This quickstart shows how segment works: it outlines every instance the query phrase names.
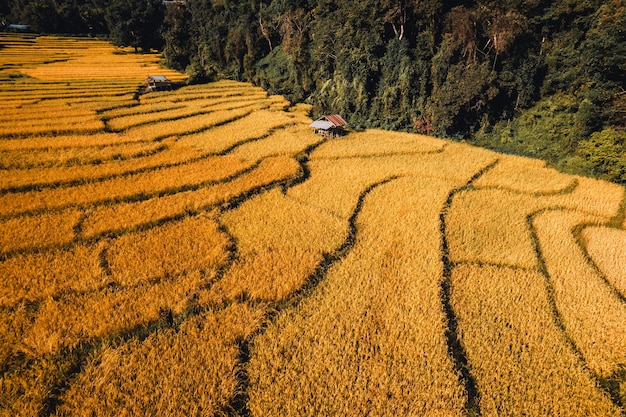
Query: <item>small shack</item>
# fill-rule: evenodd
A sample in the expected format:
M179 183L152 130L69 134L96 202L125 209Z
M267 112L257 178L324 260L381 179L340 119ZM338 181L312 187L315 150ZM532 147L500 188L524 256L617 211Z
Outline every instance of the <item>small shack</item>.
M172 83L167 77L163 76L150 76L144 81L147 84L146 88L146 92L157 91L172 90Z
M341 136L345 134L343 127L347 125L347 122L340 116L336 114L324 116L318 119L314 122L308 125L313 128L315 133L325 137L336 137Z

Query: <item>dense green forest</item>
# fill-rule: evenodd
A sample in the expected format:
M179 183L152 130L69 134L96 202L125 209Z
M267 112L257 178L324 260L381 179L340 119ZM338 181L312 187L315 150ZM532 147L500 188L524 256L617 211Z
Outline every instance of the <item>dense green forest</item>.
M471 142L501 151L542 158L564 171L592 175L626 185L626 6L623 0L459 0L453 1L429 0L190 0L165 4L159 0L1 0L0 11L5 22L30 24L38 32L106 34L117 44L133 46L146 51L152 48L162 49L168 66L189 72L191 83L226 77L252 82L296 102L306 101L314 106L314 116L329 112L342 114L353 128L376 127L412 131Z

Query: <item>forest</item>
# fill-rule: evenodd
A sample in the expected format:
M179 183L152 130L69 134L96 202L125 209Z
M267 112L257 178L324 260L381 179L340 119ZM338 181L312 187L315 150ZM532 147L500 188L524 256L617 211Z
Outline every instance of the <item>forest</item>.
M292 101L313 104L312 118L326 113L338 113L347 119L352 129L377 128L416 132L463 141L503 152L541 158L564 172L593 176L626 185L626 6L622 0L368 0L356 2L343 0L195 0L164 2L160 0L1 0L0 23L28 23L34 32L105 36L118 46L134 46L138 52L162 51L167 66L188 72L190 84L225 78L251 82Z

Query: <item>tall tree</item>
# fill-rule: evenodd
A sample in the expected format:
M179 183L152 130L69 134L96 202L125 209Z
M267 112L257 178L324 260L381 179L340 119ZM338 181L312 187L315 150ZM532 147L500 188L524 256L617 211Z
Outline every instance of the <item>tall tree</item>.
M113 0L108 7L106 18L109 25L110 35L112 43L118 46L132 46L137 51L140 47L142 51L146 52L153 48L159 49L163 43L161 33L161 29L165 14L165 7L162 0Z

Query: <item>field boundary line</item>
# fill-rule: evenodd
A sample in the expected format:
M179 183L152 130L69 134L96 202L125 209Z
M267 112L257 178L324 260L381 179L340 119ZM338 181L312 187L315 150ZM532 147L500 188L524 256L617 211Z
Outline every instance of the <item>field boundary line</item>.
M459 384L464 387L467 396L465 406L465 410L471 415L480 416L480 395L476 381L471 372L467 354L458 333L458 320L451 303L452 277L452 271L455 265L451 262L447 234L446 222L454 197L458 194L473 188L473 183L499 163L499 158L495 160L478 171L463 185L452 190L448 195L439 215L439 227L441 238L441 260L443 265L442 278L440 286L440 299L445 319L445 336L448 354L459 377Z
M573 236L585 259L588 264L601 279L613 295L622 302L626 304L626 294L622 294L620 290L612 284L603 271L599 267L588 252L587 246L581 236L584 229L594 227L609 228L618 230L622 230L624 229L611 227L610 225L597 222L589 222L591 223L586 223L575 226L571 231Z
M240 359L238 377L239 383L236 392L227 410L228 415L243 417L252 417L247 405L248 397L248 378L246 367L250 359L250 346L254 343L254 339L265 331L277 318L283 311L295 308L304 300L308 298L325 278L333 265L345 258L356 243L358 231L356 223L358 217L362 210L365 200L370 193L377 188L400 178L399 176L392 176L388 178L369 185L359 196L356 206L348 220L348 228L344 242L332 251L323 253L322 258L313 271L307 278L301 287L284 300L277 303L272 303L267 300L257 299L257 303L274 305L268 314L267 319L259 329L239 344L240 353L239 358Z
M589 367L582 352L571 337L568 331L556 301L555 292L543 253L541 249L541 242L534 223L536 218L541 215L546 213L555 211L562 212L579 212L563 206L553 206L537 210L527 216L527 224L531 234L531 238L539 265L539 271L544 277L547 296L555 326L561 331L565 343L579 361L582 368L605 394L616 407L620 410L622 415L626 417L626 411L620 399L619 392L615 392L605 378L602 378Z

